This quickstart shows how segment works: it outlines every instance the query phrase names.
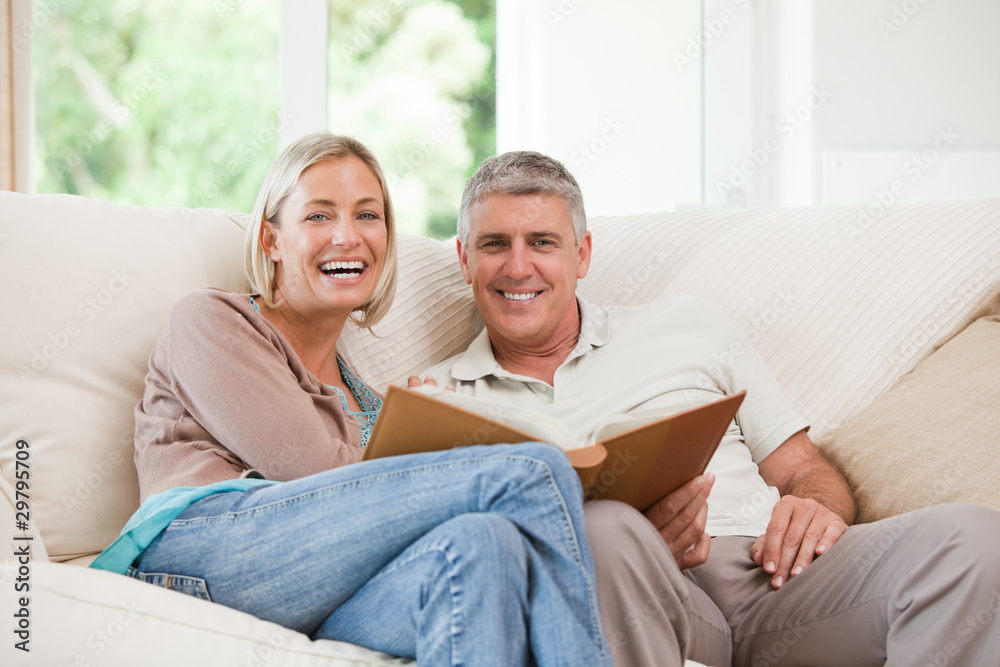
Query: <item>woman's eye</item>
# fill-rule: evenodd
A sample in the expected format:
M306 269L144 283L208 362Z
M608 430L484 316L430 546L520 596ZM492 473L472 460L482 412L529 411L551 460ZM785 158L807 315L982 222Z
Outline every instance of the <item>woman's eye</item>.
M381 218L378 214L371 212L364 212L359 215L359 217L364 220L381 220Z
M307 219L311 221L326 220L327 216L322 213L315 213L308 216Z

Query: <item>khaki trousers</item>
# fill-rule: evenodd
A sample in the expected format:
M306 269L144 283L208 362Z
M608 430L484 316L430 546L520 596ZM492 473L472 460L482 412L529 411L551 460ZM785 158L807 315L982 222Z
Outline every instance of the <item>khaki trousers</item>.
M585 518L596 566L602 623L616 666L654 665L664 667L683 664L683 656L705 664L762 667L773 665L887 666L928 667L1000 665L1000 513L976 505L958 504L934 506L878 522L851 527L832 549L777 591L771 588L768 575L748 558L753 538L714 537L708 563L680 574L662 539L642 515L618 503L586 503Z

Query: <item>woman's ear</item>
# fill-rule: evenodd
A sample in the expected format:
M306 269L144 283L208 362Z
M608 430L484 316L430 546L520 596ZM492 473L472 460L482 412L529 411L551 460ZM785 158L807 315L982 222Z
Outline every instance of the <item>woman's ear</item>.
M280 249L276 232L272 224L269 220L265 220L261 226L259 242L264 252L273 262L280 262Z

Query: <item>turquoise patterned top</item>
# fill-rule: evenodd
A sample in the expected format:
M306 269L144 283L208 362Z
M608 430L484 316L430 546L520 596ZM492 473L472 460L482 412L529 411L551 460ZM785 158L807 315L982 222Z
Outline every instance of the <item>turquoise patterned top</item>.
M342 376L361 408L361 411L353 411L349 408L346 396L342 390L331 385L326 385L336 391L340 399L344 411L358 423L361 429L361 446L366 447L373 427L382 406L382 400L371 391L343 362L338 355L337 360Z

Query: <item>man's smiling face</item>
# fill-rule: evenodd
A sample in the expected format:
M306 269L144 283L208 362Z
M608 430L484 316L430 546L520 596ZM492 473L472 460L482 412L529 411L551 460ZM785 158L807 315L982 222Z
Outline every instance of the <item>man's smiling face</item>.
M493 343L528 351L543 349L579 331L579 318L575 296L576 282L587 274L591 255L591 238L588 231L578 244L575 240L571 215L561 198L546 193L514 196L490 196L470 208L470 229L467 243L458 245L461 266L466 282L472 286L475 299Z

